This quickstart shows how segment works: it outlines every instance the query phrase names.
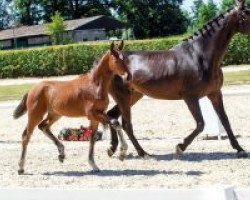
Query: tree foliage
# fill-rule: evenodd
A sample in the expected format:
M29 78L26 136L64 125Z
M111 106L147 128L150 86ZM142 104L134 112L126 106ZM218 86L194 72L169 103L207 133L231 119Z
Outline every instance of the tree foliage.
M165 36L174 34L178 34L182 33L186 31L187 23L185 16L180 8L180 3L183 1L158 0L125 0L127 1L121 0L114 0L114 7L119 16L126 22L127 22L132 29L134 34L136 38L149 38L161 36Z
M9 1L5 0L0 0L0 30L8 27L11 16L11 15L7 10L9 6Z
M220 7L220 11L223 12L230 8L233 8L231 7L235 4L235 0L222 0L221 6ZM250 0L246 0L248 6L250 6Z
M190 28L191 32L192 31L196 30L200 28L210 20L215 17L218 13L218 8L216 4L215 4L213 0L208 0L207 3L206 3L201 0L198 0L193 3L195 3L193 8L194 14L193 18L193 22Z
M51 17L52 22L48 24L48 32L50 36L51 34L52 42L55 46L56 45L60 44L63 40L63 33L65 32L65 28L64 21L60 13L58 12L56 12L54 16Z

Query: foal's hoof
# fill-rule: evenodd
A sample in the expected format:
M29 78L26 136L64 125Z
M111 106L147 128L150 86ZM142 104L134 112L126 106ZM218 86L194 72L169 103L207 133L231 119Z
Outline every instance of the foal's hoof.
M61 163L63 163L65 158L65 155L59 155L58 158Z
M110 121L112 127L117 131L121 131L122 129L122 127L118 121L119 120L113 119Z
M124 154L120 154L119 156L119 160L122 161L124 161L126 157L126 155Z
M18 171L18 175L23 175L24 173L24 169L19 169Z
M248 156L247 152L245 151L239 151L237 154L237 158L247 158Z
M112 149L108 149L107 152L108 156L111 157L115 154L114 153Z

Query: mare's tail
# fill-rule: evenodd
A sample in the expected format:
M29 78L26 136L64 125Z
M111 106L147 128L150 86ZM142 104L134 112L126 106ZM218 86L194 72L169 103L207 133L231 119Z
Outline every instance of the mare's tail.
M17 119L26 113L27 109L26 100L27 102L28 93L26 93L23 97L21 101L14 111L13 116L14 119Z

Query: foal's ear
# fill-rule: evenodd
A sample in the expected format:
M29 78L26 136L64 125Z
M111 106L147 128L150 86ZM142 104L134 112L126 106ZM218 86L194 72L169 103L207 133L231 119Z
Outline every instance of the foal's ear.
M123 49L124 45L124 41L122 40L119 45L118 48L118 50L122 51L121 50Z
M235 0L235 2L236 6L240 9L244 8L245 4L245 0Z
M115 50L115 46L113 41L110 46L110 51L112 55L118 58L119 56L118 52Z

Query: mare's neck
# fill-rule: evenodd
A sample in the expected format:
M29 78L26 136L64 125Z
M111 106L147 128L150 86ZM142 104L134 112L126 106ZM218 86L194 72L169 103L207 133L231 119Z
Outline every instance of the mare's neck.
M194 51L194 55L198 56L198 61L201 57L204 66L205 64L204 68L211 69L211 71L217 71L221 65L230 42L232 38L235 33L235 28L236 24L230 20L230 14L226 14L223 19L219 19L218 21L219 25L215 23L212 24L212 28L208 31L202 29L203 35L201 34L195 38L191 41L187 41L188 45L192 47L192 51Z

